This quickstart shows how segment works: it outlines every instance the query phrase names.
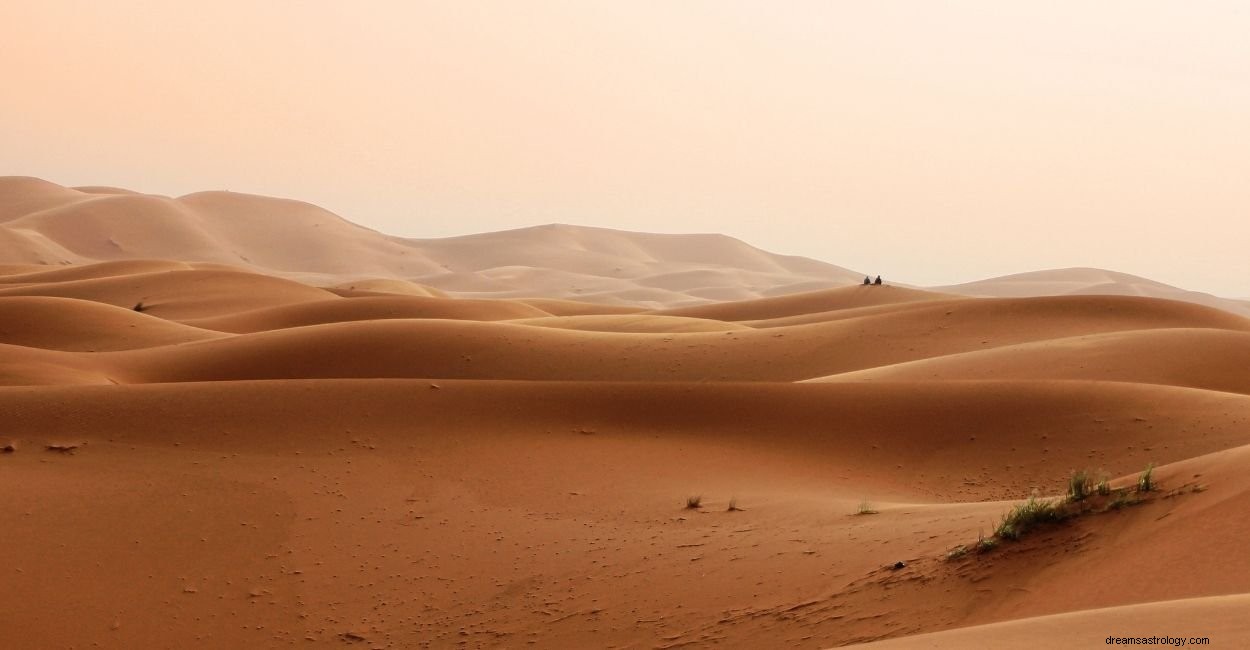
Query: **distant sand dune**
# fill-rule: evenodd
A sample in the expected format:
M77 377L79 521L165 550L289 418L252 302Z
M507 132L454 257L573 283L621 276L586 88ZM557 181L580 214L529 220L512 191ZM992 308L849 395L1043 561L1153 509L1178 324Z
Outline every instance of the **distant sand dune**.
M1250 317L1250 306L1243 301L1222 298L1199 292L1182 289L1133 275L1100 269L1084 268L1050 270L1016 274L956 285L933 288L939 291L982 297L1025 297L1045 295L1123 295L1161 298L1191 302L1230 311Z
M1121 332L1048 340L951 355L836 375L814 381L980 380L1049 379L1116 381L1164 384L1250 394L1250 332L1209 329L1160 329Z
M724 235L663 235L557 225L436 240L402 239L360 227L316 206L297 201L228 192L204 192L173 198L99 187L73 189L30 178L0 176L0 262L55 265L149 258L220 263L330 285L407 281L445 291L488 298L573 298L616 304L639 302L651 307L704 302L732 297L755 297L787 285L846 284L858 278L858 274L815 260L771 254Z

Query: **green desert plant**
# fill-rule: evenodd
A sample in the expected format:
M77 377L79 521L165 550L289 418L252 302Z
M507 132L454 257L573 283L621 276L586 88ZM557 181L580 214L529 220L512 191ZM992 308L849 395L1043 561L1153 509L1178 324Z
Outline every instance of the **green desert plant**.
M1109 496L1112 492L1108 477L1104 474L1101 474L1099 481L1096 485L1096 491L1099 496Z
M685 509L696 509L700 508L702 499L701 495L694 495L686 497L686 502Z
M1139 477L1137 483L1137 492L1149 492L1155 489L1156 486L1153 480L1154 463L1149 463Z
M874 508L873 504L866 500L862 500L858 506L856 513L856 515L863 515L878 514L878 510Z
M1067 499L1072 502L1080 502L1087 498L1091 493L1092 481L1088 471L1083 469L1072 473L1068 481Z
M966 545L959 545L948 552L946 556L948 560L954 560L966 556L969 551Z
M983 553L991 551L998 546L998 538L990 537L988 538L982 538L977 542L976 549L978 553Z
M1028 500L1013 507L1011 511L1004 515L995 533L998 538L1016 540L1038 525L1046 523L1057 522L1063 518L1055 503L1051 501L1031 496Z

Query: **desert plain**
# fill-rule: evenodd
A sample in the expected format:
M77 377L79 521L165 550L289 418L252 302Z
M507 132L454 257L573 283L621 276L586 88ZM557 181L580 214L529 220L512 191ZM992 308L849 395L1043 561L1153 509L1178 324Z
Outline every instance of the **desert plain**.
M558 225L437 240L391 238L301 202L216 191L170 198L105 187L67 188L34 178L0 178L0 612L0 648L830 648L1102 647L1107 636L1209 637L1213 648L1250 643L1250 305L1108 271L1070 268L936 288L860 284L864 272L768 253L721 235L654 235ZM1062 521L1041 523L1015 540L998 534L1005 515L1031 496L1070 509ZM1084 471L1093 495L1071 501L1072 475Z

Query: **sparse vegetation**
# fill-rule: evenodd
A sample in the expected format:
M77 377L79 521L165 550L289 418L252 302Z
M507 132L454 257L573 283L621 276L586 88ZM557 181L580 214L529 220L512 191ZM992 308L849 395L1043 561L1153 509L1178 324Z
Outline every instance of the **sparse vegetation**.
M50 443L45 446L48 451L53 451L66 454L71 454L81 446L78 444L72 444Z
M1003 539L1016 540L1038 525L1056 522L1063 519L1064 515L1053 501L1038 498L1034 495L1023 503L1017 505L1003 517L995 532L996 536Z
M862 500L858 506L855 515L865 515L878 514L879 511L875 509L872 503L866 500Z
M1153 480L1154 463L1149 463L1139 477L1137 483L1137 492L1149 492L1155 489L1156 485Z
M702 497L701 495L694 495L686 497L686 502L685 509L698 509L701 507Z
M144 301L140 301L134 305L132 309L137 312L145 312L149 307L145 305Z
M1100 496L1109 496L1112 490L1108 478L1105 474L1102 474L1099 481L1096 486L1096 493Z
M1084 501L1092 493L1092 481L1088 471L1083 469L1073 472L1068 481L1067 496L1067 500L1074 502Z
M736 497L731 497L727 509L728 512L734 512L743 511L743 509L739 507Z
M1153 478L1154 463L1150 463L1139 476L1135 486L1113 488L1104 472L1100 471L1096 483L1089 470L1079 470L1072 473L1067 482L1065 497L1052 499L1039 498L1036 493L1023 502L1017 504L1004 515L992 535L987 537L981 532L975 545L970 548L962 545L948 552L947 559L963 557L970 549L982 553L994 549L1004 540L1017 540L1038 526L1060 522L1068 518L1094 512L1104 512L1147 502L1141 494L1159 490L1158 485ZM1199 492L1207 488L1202 485L1194 485L1186 489L1174 490L1164 497L1176 496L1185 492Z

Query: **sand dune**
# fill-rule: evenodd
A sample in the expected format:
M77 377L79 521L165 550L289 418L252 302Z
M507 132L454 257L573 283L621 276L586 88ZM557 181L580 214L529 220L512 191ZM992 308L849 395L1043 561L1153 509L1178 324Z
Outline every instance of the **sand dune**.
M35 283L0 284L0 296L50 296L93 301L131 309L141 304L144 312L165 318L192 318L244 311L285 304L341 299L331 293L291 281L252 273L228 271L185 270L90 278L90 279Z
M1041 341L934 358L836 375L814 381L861 381L1003 379L1070 379L1151 383L1244 393L1250 392L1250 332L1219 330L1166 329L1162 330L1141 330Z
M79 199L81 193L44 180L29 177L7 176L0 176L0 195L4 200L0 202L0 222L7 222L26 215L69 204Z
M64 351L113 351L154 347L219 338L221 334L168 321L145 314L96 302L64 298L0 296L0 343Z
M191 270L197 268L189 264L159 260L127 260L122 261L60 267L49 270L45 267L36 267L38 271L27 267L17 272L0 274L0 288L6 285L37 284L125 276L166 271Z
M489 321L545 317L550 315L530 305L514 302L465 299L459 300L411 296L373 296L353 298L349 300L332 300L298 303L210 318L183 321L188 324L207 329L236 333L245 333L284 329L330 323L403 319L435 319Z
M309 204L217 191L170 199L106 187L66 188L32 178L0 178L0 486L10 507L0 508L1 647L214 648L270 647L827 648L885 640L881 648L1102 646L1106 636L1209 635L1215 648L1245 645L1250 573L1241 561L1250 516L1250 320L1224 301L1120 274L1082 268L938 290L858 286L858 274L810 260L774 255L719 235L653 235L557 225L439 240L406 240L363 229ZM1029 495L1058 498L1081 468L1107 480L1107 491L1078 502L1083 513L1011 541L993 534L1003 515ZM987 534L999 544L988 552L964 551ZM1150 463L1154 490L1135 488Z
M630 306L608 305L569 300L549 299L525 299L521 301L555 316L605 315L616 314L630 314L644 312L642 308Z
M1206 391L1107 384L1095 391L1059 383L874 387L860 384L650 384L493 382L342 380L0 390L6 429L20 444L0 480L22 508L2 511L4 556L17 559L12 585L27 598L6 603L13 618L0 640L39 638L54 644L99 637L114 645L173 644L196 635L204 645L339 644L346 633L394 647L464 641L493 647L531 639L544 646L701 643L818 646L1006 619L1014 609L1062 610L1071 602L1031 580L1042 565L1066 575L1102 562L1118 572L1157 548L1134 551L1121 538L1165 540L1193 526L1181 540L1224 539L1233 522L1200 515L1244 494L1244 458L1226 455L1204 461L1202 453L1247 444L1250 398ZM1018 496L1037 485L1051 491L1074 462L1106 462L1110 472L1129 475L1147 460L1194 458L1198 466L1160 469L1160 483L1177 488L1201 472L1210 489L1085 520L1008 549L974 568L989 578L971 582L941 554L993 522L1008 504L974 500ZM1218 561L1165 563L1134 590L1106 588L1078 601L1147 602L1161 594L1245 588L1246 574ZM954 587L1000 608L937 607ZM84 600L74 627L52 625L54 613ZM849 515L861 498L874 498L882 514L863 518ZM706 496L704 512L683 511L680 501L693 492ZM41 450L46 443L82 445L70 456ZM57 532L65 545L36 549L37 540ZM1201 420L1208 435L1199 438L1180 426ZM910 572L898 575L881 567L905 559ZM745 512L721 512L734 495ZM74 507L88 494L97 495L94 508ZM129 566L146 567L136 581Z
M343 306L322 304L313 297L306 303L209 320L186 320L198 327L223 331L273 330L216 340L93 356L102 372L130 383L264 379L388 377L541 380L720 381L795 381L1034 341L1118 331L1166 328L1220 328L1250 332L1250 321L1221 311L1188 304L1136 298L1074 297L976 301L955 309L947 305L806 325L769 329L680 326L679 331L657 332L663 321L629 320L635 327L600 327L598 331L502 322L446 319L456 302L415 305L419 298L406 298L411 308L437 312L438 319L398 318L395 299L367 302L354 309L352 299L332 298ZM152 313L198 314L213 305L208 296L199 295L194 302L173 305L154 299ZM488 315L480 303L468 303L459 308L460 317ZM491 318L506 316L518 306L507 303L497 305ZM278 329L284 324L344 321Z
M1250 594L1236 594L1107 608L1023 619L855 646L867 650L907 650L921 648L932 650L961 650L978 647L990 647L1008 650L1037 648L1040 642L1077 647L1093 647L1108 636L1150 638L1219 639L1218 643L1240 646L1250 643L1250 626L1240 620L1240 613L1250 606Z
M617 304L636 302L652 307L703 302L731 297L757 297L785 286L845 284L862 277L845 269L809 259L771 254L724 235L665 235L559 225L434 240L402 239L360 227L316 206L297 201L229 192L202 192L174 198L103 187L68 188L33 178L0 176L0 262L57 265L146 258L221 263L328 286L394 281L409 282L458 294L489 298L571 298Z
M445 293L437 289L404 280L388 279L364 279L339 284L329 289L341 295L353 294L357 295L366 294L393 294L429 297L448 297Z
M705 319L645 314L629 314L627 315L587 315L524 319L514 321L515 324L528 325L588 331L627 333L679 333L744 331L750 329L746 326L733 323Z
M892 286L863 286L858 284L848 287L730 303L670 309L655 312L668 315L708 318L730 321L744 321L773 319L865 307L897 304L918 301L940 300L951 296Z
M938 291L981 297L1027 297L1051 295L1118 295L1152 297L1190 302L1226 310L1245 316L1250 316L1250 307L1243 302L1183 289L1137 276L1103 269L1083 268L1070 268L1021 273L961 284L933 288Z
M171 259L222 264L282 276L320 286L361 285L390 286L382 292L424 295L442 291L469 298L553 298L662 309L808 293L858 284L863 274L811 259L768 253L733 238L714 234L673 235L629 232L558 224L441 239L408 239L386 235L357 225L316 206L298 201L221 191L201 192L174 198L109 187L70 188L28 177L0 177L0 263L55 265L138 259ZM1119 295L1153 297L1192 302L1250 316L1247 302L1216 297L1117 272L1082 268L1024 273L933 289L938 293L991 297L1032 297L1054 295Z
M66 352L0 343L0 386L52 386L63 385L116 384L108 375L108 370L101 368L89 359L83 359Z

